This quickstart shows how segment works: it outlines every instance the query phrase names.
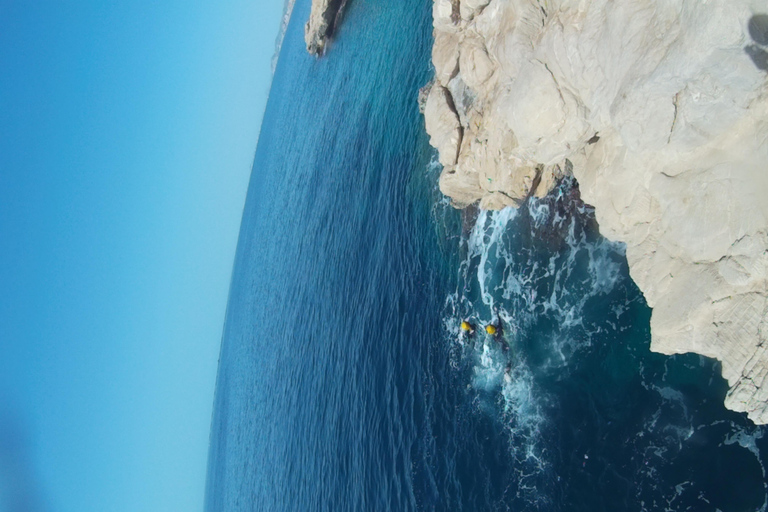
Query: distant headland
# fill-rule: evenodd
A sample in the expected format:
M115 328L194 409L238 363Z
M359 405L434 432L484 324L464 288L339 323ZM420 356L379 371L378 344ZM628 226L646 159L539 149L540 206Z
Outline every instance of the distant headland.
M305 26L305 42L309 53L313 55L322 56L333 36L338 25L341 21L348 0L312 0L310 17Z

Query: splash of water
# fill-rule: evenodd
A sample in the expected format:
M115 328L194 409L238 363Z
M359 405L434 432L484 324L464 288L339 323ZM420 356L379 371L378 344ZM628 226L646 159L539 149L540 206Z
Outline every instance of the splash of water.
M544 407L551 399L537 381L536 374L562 370L572 354L590 343L590 324L584 320L584 310L592 300L611 291L619 278L623 246L598 237L592 210L581 202L574 180L565 180L554 193L542 199L533 198L519 209L507 208L500 211L478 211L475 221L462 239L464 256L460 266L457 291L448 296L445 303L444 327L455 348L454 359L464 358L464 364L471 366L471 386L481 394L496 394L500 411L508 430L512 455L519 461L527 462L541 472L548 466L542 438L547 428ZM528 357L530 342L542 332L546 332L547 340L537 340L538 361L534 369ZM469 337L459 329L462 318L475 325L475 333ZM498 326L499 333L494 336L484 334L483 327L490 324ZM455 362L456 369L463 364Z

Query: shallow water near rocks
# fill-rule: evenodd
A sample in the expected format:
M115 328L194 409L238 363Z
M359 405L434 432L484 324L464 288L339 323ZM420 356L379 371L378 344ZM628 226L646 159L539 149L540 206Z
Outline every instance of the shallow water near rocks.
M262 128L241 229L222 344L212 426L206 501L208 511L305 510L723 511L765 510L768 443L762 429L721 406L727 388L714 362L694 355L668 357L650 352L649 309L629 276L622 246L601 238L590 207L580 202L577 183L566 180L547 198L531 201L518 210L463 215L449 206L436 189L439 167L427 142L417 104L418 89L430 79L431 1L352 0L337 38L323 60L312 59L303 48L303 23L309 12L308 0L297 0L283 44ZM492 321L500 324L501 338L486 336L481 327ZM469 319L477 328L471 339L460 332L459 321Z

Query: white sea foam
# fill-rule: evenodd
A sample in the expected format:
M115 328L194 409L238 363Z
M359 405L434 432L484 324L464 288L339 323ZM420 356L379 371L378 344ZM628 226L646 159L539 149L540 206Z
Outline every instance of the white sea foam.
M493 267L489 265L489 256L493 255L497 259L504 258L508 266L513 260L512 255L508 254L500 242L502 237L507 230L509 223L517 217L517 210L512 208L506 208L500 211L489 212L484 210L479 213L478 218L468 240L469 259L479 256L481 261L477 267L477 280L479 284L483 303L490 308L494 309L493 291L490 287L494 279Z
M534 200L530 201L528 206L531 217L536 227L539 228L545 225L549 219L550 209L549 205L540 201L538 201Z
M492 349L489 343L487 342L482 344L477 357L477 363L474 368L473 385L475 388L484 390L489 392L497 390L501 385L504 372L505 363L501 357L497 350Z
M763 484L766 496L762 505L758 512L766 512L768 509L768 483L765 463L762 459L759 448L757 446L756 441L764 436L765 431L761 428L756 428L750 431L743 428L734 426L735 431L724 440L724 444L729 445L737 444L753 453L757 460L761 468L763 479Z
M465 238L466 256L460 267L458 289L446 299L444 326L455 343L451 358L463 360L454 367L470 367L471 387L486 396L490 394L497 396L496 414L500 414L508 432L510 453L523 467L518 484L523 492L528 484L536 486L535 480L551 466L546 447L548 397L535 376L564 368L579 348L590 346L590 334L584 326L584 311L590 300L612 291L621 277L621 246L597 236L587 236L584 219L590 212L560 191L559 198L531 199L521 210L510 208L499 211L479 211L474 225ZM536 346L540 353L535 368L531 367L523 348L529 336L542 336L539 326L543 318L547 324L546 339ZM500 322L502 336L509 350L483 332L482 327L490 322ZM474 344L460 332L460 320L469 317L477 323Z
M526 364L517 364L508 372L504 373L501 394L504 400L504 412L507 417L514 422L519 434L529 437L536 435L544 420L535 390L534 379Z

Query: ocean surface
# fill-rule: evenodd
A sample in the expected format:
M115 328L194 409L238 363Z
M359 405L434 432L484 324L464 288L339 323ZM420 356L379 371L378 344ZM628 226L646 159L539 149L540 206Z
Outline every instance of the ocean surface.
M649 352L651 311L629 277L623 246L600 237L592 209L580 201L577 183L567 179L546 198L500 212L454 211L436 188L440 169L427 141L417 103L418 89L431 79L431 0L350 0L342 26L326 57L316 60L304 50L303 25L309 13L309 0L297 0L282 45L263 122L244 211L221 348L212 425L205 507L206 511L766 511L768 436L743 416L723 409L726 387L715 362L695 355L665 356ZM472 336L461 332L460 321L467 320L477 329ZM496 337L482 331L489 322L500 327Z

